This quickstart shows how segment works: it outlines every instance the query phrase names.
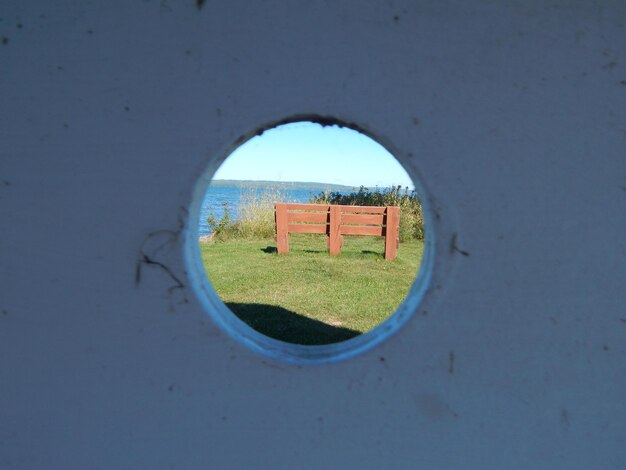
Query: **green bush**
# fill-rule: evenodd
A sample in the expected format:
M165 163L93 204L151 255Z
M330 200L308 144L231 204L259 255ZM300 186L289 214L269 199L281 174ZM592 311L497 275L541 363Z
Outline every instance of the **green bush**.
M274 209L274 202L281 202L285 200L285 194L275 189L262 190L250 189L241 194L238 220L231 220L230 213L226 204L224 208L224 215L218 221L212 212L207 220L213 239L223 241L231 239L264 239L274 237L275 228Z
M224 214L218 221L212 212L207 220L213 239L223 241L231 239L262 239L273 238L275 233L274 202L287 202L286 194L276 189L259 190L255 189L250 189L241 195L238 220L232 220L228 206L224 205ZM347 194L342 194L338 192L322 192L310 199L308 203L349 205L386 206L397 206L401 207L399 234L401 242L414 239L423 240L424 236L423 217L421 204L414 191L398 186L381 189L377 188L372 191L362 185L358 191Z
M312 198L309 203L368 206L398 206L401 208L399 234L401 242L413 239L423 240L424 236L423 215L421 204L414 190L410 191L408 187L403 189L398 185L389 188L370 190L362 185L357 192L353 192L349 194L342 194L338 192L322 192Z
M214 238L219 238L223 236L230 229L231 223L230 216L230 212L228 207L228 203L223 203L224 211L223 216L218 220L215 216L212 210L207 218L207 223L212 233Z

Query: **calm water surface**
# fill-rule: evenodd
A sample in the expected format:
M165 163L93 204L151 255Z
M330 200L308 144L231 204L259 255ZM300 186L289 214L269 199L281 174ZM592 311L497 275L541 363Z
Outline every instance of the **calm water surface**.
M199 236L211 235L207 222L207 218L212 212L218 221L224 214L224 205L227 204L230 214L232 220L238 218L238 211L241 199L254 195L262 197L264 190L222 186L223 187L213 187L209 186L204 198L201 209L199 225ZM280 198L283 202L301 202L306 203L314 196L323 191L323 188L317 191L296 189L290 190L281 189L279 192ZM275 192L272 188L266 189L271 192Z

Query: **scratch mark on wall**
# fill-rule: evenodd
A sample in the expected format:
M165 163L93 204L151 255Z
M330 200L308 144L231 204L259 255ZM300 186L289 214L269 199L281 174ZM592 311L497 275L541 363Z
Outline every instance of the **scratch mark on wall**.
M434 198L430 197L429 199L436 222L437 221L441 220L441 210L439 206L437 204Z
M563 408L561 411L560 420L562 425L565 430L569 429L570 425L570 418L569 413L567 409Z
M177 289L184 289L185 285L170 266L167 260L169 253L178 246L179 236L184 228L186 219L188 214L186 209L181 207L177 218L178 226L176 230L169 230L165 229L149 233L144 240L139 251L138 257L135 268L135 286L137 287L141 284L142 276L142 268L145 266L154 266L159 268L169 276L174 283L168 290L169 293Z
M416 403L420 411L427 417L433 421L441 421L451 416L457 418L458 418L458 414L438 395L433 393L423 393L416 397Z
M470 256L470 253L466 251L459 248L457 244L458 233L454 232L452 236L450 244L450 253L453 254L456 252L461 254L462 255L467 257Z
M162 263L161 262L150 259L146 254L142 252L142 256L137 265L135 281L137 286L141 281L141 268L142 264L158 266L168 274L176 284L169 289L182 288L186 287L185 286L172 271L169 267Z
M449 366L448 370L450 374L454 374L455 366L455 355L454 351L450 351L449 354Z
M284 371L285 369L285 368L275 363L266 361L261 361L262 365L263 363L264 365L277 370Z

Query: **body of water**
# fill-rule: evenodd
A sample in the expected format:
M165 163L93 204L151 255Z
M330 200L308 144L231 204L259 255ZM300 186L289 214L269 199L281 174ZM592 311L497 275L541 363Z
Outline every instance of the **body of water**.
M217 221L223 216L225 204L227 205L230 213L231 219L236 219L238 215L238 211L241 200L252 195L262 196L265 190L261 188L255 189L225 186L209 186L204 198L200 214L199 229L199 235L202 236L210 235L211 232L207 223L207 218L212 212ZM323 191L323 187L317 191L297 189L282 189L278 191L281 201L306 203L314 196ZM268 187L267 191L276 192L274 189Z

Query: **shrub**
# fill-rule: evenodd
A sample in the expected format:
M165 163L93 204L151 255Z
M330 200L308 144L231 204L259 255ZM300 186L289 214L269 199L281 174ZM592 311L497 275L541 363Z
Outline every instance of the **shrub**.
M213 239L222 241L230 239L265 239L274 237L275 230L274 203L279 202L287 202L286 194L276 189L249 189L241 195L238 220L232 220L228 206L224 204L224 214L218 221L212 212L207 220ZM424 233L422 207L415 191L397 186L381 189L377 188L372 191L362 185L358 191L347 194L343 194L339 192L322 192L310 199L308 203L327 204L377 206L397 206L401 208L400 217L399 236L401 242L413 239L424 239Z
M410 191L408 187L403 188L400 185L382 189L377 188L372 191L362 185L358 191L347 194L343 194L339 192L322 192L312 198L309 202L312 203L327 204L373 206L398 206L401 208L399 233L400 241L406 241L412 239L423 239L424 235L423 216L421 204L414 190Z
M215 217L214 213L210 211L210 214L207 218L207 223L212 233L214 238L220 238L226 235L226 234L230 229L231 225L230 212L228 207L228 203L223 203L223 215L218 221Z
M254 239L273 238L275 229L274 224L274 203L283 201L286 196L280 191L276 189L259 190L255 189L249 189L241 194L238 220L231 220L227 204L224 208L224 215L217 221L213 213L206 219L214 239L223 241L230 239Z

